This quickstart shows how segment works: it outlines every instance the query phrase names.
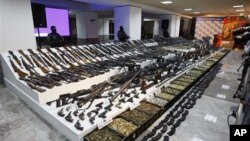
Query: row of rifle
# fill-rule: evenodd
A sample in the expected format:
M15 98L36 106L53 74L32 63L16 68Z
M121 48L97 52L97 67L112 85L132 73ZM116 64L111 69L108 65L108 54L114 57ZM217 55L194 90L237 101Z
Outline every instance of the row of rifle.
M37 49L36 51L29 49L27 51L20 50L15 53L13 51L9 51L10 56L9 57L10 62L13 69L18 74L20 79L26 82L31 88L41 92L45 91L44 87L47 88L52 88L55 86L59 86L63 83L67 83L76 82L80 80L84 80L85 78L92 77L108 72L110 68L117 67L127 67L132 68L137 63L139 63L148 59L154 59L163 56L169 53L161 50L154 52L145 52L139 48L135 47L135 44L128 42L119 42L117 43L97 44L80 46L78 47L66 47L49 49Z
M111 67L119 66L122 67L134 64L136 60L140 60L141 56L136 59L135 55L136 56L140 55L141 53L135 49L126 47L124 48L118 44L119 45L112 45L104 46L96 44L82 47L67 47L51 49L38 49L36 51L29 49L27 51L19 50L17 54L12 51L9 51L10 56L8 56L12 67L18 75L20 79L26 82L28 86L40 92L44 92L46 90L42 87L48 88L52 88L55 86L60 86L64 82L68 83L72 82L76 82L84 79L87 77L91 77L108 72ZM130 60L129 58L125 58L126 56L130 56ZM124 56L118 56L119 54ZM146 56L143 57L145 60Z

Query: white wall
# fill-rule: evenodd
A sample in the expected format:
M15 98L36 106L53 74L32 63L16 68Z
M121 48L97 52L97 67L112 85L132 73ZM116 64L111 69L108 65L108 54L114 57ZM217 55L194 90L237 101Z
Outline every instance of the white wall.
M98 19L98 35L109 35L109 19L108 19L102 18L104 19Z
M10 50L15 50L32 48L36 48L36 44L35 37L33 21L31 9L31 4L30 0L0 0L0 35L0 52L2 52Z
M77 33L79 39L96 38L98 38L98 21L97 14L93 12L79 12L81 13L77 13L76 16Z
M124 7L119 7L115 8L114 12L114 16L115 36L115 40L118 40L117 33L119 31L119 27L122 26L124 27L124 30L129 37L130 35L130 40L136 40L141 39L141 23L142 13L141 8L130 6L122 6Z

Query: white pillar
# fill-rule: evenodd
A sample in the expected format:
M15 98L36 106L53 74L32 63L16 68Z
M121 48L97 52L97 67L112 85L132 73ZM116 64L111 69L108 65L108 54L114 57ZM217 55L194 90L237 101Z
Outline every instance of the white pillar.
M177 15L164 15L160 17L160 27L159 26L160 31L160 35L163 36L163 32L162 34L163 30L162 31L161 26L162 22L161 21L167 19L165 20L169 20L169 26L168 31L170 35L170 37L179 37L180 23L180 21L181 17Z
M15 50L32 48L36 48L36 43L35 36L34 27L31 9L31 4L30 0L0 0L0 52L2 52L10 50Z
M114 11L114 15L115 33L115 40L118 40L117 33L119 31L119 27L122 26L123 26L125 31L128 36L130 36L130 40L137 40L141 39L141 29L142 9L138 7L130 6L125 6L121 7L116 7Z
M109 19L108 19L102 18L104 19L98 19L98 35L109 35Z
M153 32L153 36L158 36L159 34L159 20L154 20L154 27Z
M77 13L76 16L77 33L78 39L85 39L98 38L98 24L97 13L91 12L79 12L81 13Z

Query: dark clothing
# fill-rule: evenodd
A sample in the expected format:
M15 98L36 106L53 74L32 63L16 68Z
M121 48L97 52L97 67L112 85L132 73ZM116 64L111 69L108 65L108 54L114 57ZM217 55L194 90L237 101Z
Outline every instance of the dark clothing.
M63 44L63 39L60 35L60 34L52 32L53 33L49 33L47 39L48 39L48 43L52 46L50 47L59 47L63 45L62 42Z
M163 37L170 37L170 36L167 30L163 30Z
M119 41L125 41L129 38L125 32L123 31L125 30L119 30L117 34Z

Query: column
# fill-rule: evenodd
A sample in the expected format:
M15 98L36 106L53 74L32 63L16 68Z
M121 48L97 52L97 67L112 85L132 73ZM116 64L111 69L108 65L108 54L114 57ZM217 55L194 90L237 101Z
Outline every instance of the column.
M155 36L159 36L159 20L154 20L154 25L153 34L154 38Z
M98 19L98 31L99 39L103 40L106 41L104 40L109 40L109 20L111 19L103 18L102 19Z
M109 19L98 19L98 35L109 35Z
M10 50L15 50L32 48L36 49L36 42L35 38L34 27L31 9L31 1L29 0L0 0L0 51L2 52Z
M77 33L78 39L97 39L98 37L98 18L97 13L91 12L79 12L81 13L77 13L76 16Z
M141 36L142 12L141 8L132 6L125 6L121 7L116 7L114 10L114 15L115 33L115 40L118 40L117 33L119 31L119 27L122 26L123 26L125 31L128 36L130 36L130 40L137 40L141 39Z
M170 37L179 37L180 25L180 21L181 17L177 15L164 15L160 17L160 36L163 37L163 29L161 28L162 26L162 20L169 20L168 33L169 31Z

